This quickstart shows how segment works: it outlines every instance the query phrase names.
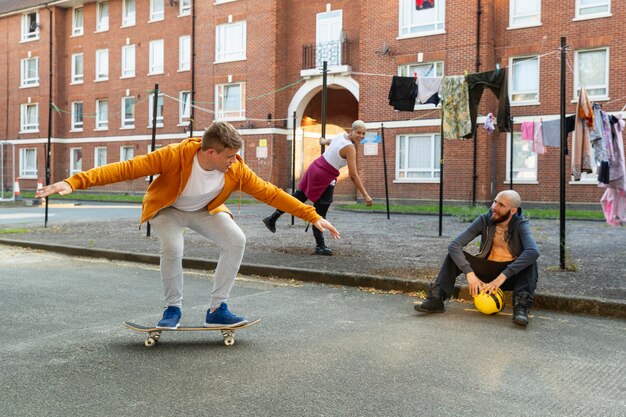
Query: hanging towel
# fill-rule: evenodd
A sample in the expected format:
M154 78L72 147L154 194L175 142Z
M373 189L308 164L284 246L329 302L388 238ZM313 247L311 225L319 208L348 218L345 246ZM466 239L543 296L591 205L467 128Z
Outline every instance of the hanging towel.
M470 115L468 86L464 76L452 76L448 77L444 77L442 85L442 106L443 128L444 138L451 139L458 139L466 137L471 133L471 126Z
M560 119L554 119L556 120L542 121L542 130L543 142L544 146L548 147L560 147L561 145Z
M542 131L542 121L534 122L534 139L532 145L532 151L537 154L545 154L546 150L544 146Z
M418 89L418 98L421 104L431 104L438 105L440 101L440 96L443 78L444 77L419 77L417 81Z
M389 104L393 106L394 110L403 111L414 111L417 94L417 85L414 77L409 77L393 76L392 82L388 96Z
M526 141L533 141L534 139L534 122L530 121L525 121L527 122L522 122L521 131L521 140Z
M496 116L498 128L500 132L511 132L511 123L510 104L508 94L507 70L503 68L491 71L471 74L466 76L469 89L470 105L471 131L468 136L472 136L475 130L478 107L485 87L488 87L498 98L498 107Z
M587 93L585 88L581 88L579 93L578 102L576 109L576 115L575 128L572 143L572 151L571 168L574 181L580 181L582 173L592 173L591 152L591 147L589 137L589 131L594 125L593 109L588 99Z

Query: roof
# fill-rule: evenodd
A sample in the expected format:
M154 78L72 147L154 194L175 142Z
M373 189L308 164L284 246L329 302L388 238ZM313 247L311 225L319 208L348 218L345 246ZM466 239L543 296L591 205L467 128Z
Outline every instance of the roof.
M36 7L45 7L46 3L52 6L67 7L72 7L94 2L96 0L22 0L18 1L14 0L0 0L0 16L13 13L18 13L23 10L27 10Z

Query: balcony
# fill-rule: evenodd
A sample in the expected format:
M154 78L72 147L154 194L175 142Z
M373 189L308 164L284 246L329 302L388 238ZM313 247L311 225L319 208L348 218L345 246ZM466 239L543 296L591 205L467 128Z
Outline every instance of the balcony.
M350 60L350 49L351 42L347 39L303 46L302 55L302 61L301 76L307 76L320 75L323 67L323 61L327 62L328 73L342 73L351 71Z

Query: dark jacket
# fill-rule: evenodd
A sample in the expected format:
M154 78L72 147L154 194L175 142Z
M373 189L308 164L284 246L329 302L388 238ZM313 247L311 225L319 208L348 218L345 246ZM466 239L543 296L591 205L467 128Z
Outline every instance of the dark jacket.
M507 266L502 273L508 278L515 275L527 267L535 263L540 255L538 248L530 230L529 221L523 214L523 210L520 206L517 212L510 220L505 237L509 250L516 259ZM450 255L456 264L465 274L473 271L463 252L463 248L477 237L481 235L480 251L476 257L487 258L490 252L493 243L496 225L491 219L491 208L487 213L476 218L468 228L449 244L448 249Z

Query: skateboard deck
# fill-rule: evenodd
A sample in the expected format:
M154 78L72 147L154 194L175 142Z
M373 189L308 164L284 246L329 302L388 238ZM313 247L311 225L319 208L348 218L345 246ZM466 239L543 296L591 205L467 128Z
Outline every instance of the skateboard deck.
M241 325L233 327L214 327L192 326L182 326L175 329L166 329L146 326L126 321L124 325L133 330L144 333L148 333L148 337L145 339L144 344L147 347L152 347L156 345L160 338L162 332L193 331L221 331L225 346L233 346L235 342L234 331L251 326L260 322L260 319L254 321Z

